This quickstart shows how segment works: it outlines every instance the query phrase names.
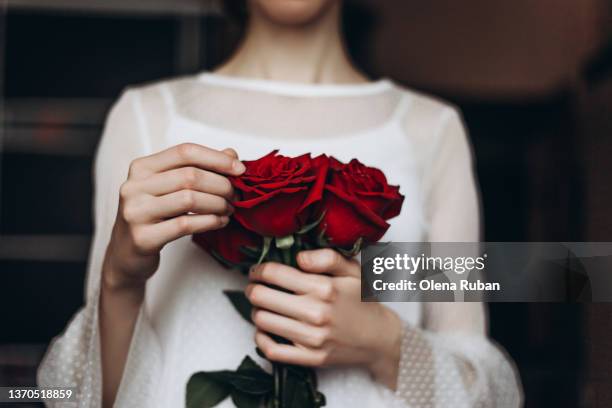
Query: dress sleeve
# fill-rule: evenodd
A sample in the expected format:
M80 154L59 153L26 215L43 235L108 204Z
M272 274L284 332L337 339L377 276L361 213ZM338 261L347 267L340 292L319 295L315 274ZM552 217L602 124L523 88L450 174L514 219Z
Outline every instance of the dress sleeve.
M111 109L96 156L94 172L95 176L95 232L89 258L85 305L73 318L63 333L52 341L38 371L38 386L43 387L75 387L77 396L76 401L70 403L48 402L48 407L68 407L97 408L101 406L101 391L102 379L98 317L100 279L103 260L117 211L120 185L126 178L130 162L135 158L146 154L143 131L142 114L138 91L127 90ZM121 396L121 390L127 387L124 383L133 381L148 382L153 380L142 376L148 371L141 369L137 356L143 347L157 348L156 339L143 307L138 318L121 385L117 397L118 402ZM155 368L151 365L158 364L157 354L150 357L147 368L151 374Z
M442 303L430 302L423 304L423 318L421 327L405 325L402 342L396 396L408 407L492 407L509 408L521 406L522 397L519 382L510 358L488 338L485 309L483 303ZM459 116L455 110L447 109L443 114L427 161L428 165L423 174L426 217L429 225L428 240L432 242L478 242L480 233L478 195L473 171L472 156L466 134Z

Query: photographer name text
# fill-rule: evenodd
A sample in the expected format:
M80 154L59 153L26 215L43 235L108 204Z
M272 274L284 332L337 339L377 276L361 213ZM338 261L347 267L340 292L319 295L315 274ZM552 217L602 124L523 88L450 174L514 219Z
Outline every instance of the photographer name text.
M458 282L437 282L433 280L422 280L418 281L402 280L394 282L387 282L381 279L373 281L373 288L377 291L455 291L459 290L464 291L497 291L501 290L500 284L496 282L484 282L480 280L470 281L463 279Z

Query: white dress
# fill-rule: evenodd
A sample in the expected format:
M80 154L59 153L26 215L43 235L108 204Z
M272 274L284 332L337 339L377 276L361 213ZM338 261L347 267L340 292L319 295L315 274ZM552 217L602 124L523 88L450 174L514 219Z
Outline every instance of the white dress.
M194 142L218 149L233 147L243 159L255 159L277 148L285 155L326 153L346 162L352 158L384 170L391 184L398 184L406 198L401 215L390 221L391 226L383 240L406 241L477 241L479 237L478 201L469 146L458 112L446 104L402 88L385 79L367 84L309 85L230 77L206 73L128 89L111 111L97 155L95 167L96 194L95 205L96 232L91 251L86 292L86 305L72 320L64 333L53 341L39 370L39 386L77 386L80 407L96 408L101 406L101 368L98 323L98 302L101 266L116 214L119 186L126 178L129 161L179 143ZM225 289L243 289L246 282L240 272L225 270L186 236L163 248L159 269L147 284L145 300L136 327L116 401L116 407L184 407L186 381L195 372L203 370L234 369L247 353L261 364L265 363L254 353L253 327L242 320L221 292ZM521 405L520 385L510 359L486 336L486 315L480 303L389 303L406 323L397 392L392 392L374 381L364 369L343 367L318 370L321 391L326 395L329 407L516 407ZM220 406L233 406L228 398Z

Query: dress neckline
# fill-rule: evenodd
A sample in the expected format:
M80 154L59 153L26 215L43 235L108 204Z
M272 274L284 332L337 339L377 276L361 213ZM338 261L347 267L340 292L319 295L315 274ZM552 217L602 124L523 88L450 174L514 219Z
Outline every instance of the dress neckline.
M387 91L393 88L393 84L391 80L384 78L375 81L360 83L339 83L335 84L329 83L310 84L275 80L241 77L236 77L207 71L202 73L197 76L198 80L202 82L214 85L244 90L255 91L292 96L314 97L335 96L359 96L375 94Z

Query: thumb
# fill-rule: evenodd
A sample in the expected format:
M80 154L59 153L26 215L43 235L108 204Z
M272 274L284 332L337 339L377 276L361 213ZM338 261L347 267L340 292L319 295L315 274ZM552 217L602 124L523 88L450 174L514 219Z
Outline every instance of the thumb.
M303 251L298 254L297 259L299 267L304 271L314 273L321 273L336 276L360 276L360 265L355 261L347 259L338 252L329 248Z
M238 159L238 155L236 151L234 149L230 148L225 148L227 149L222 150L222 152L234 158L234 159Z

